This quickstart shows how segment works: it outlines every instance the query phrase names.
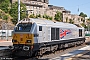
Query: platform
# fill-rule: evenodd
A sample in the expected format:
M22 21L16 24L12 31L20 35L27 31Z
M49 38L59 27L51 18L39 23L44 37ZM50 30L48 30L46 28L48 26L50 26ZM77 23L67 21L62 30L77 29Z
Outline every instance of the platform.
M73 57L77 55L80 56L90 51L90 45L87 46L82 48L68 53L54 58L48 60L72 60L72 56Z
M13 41L10 41L0 40L0 46L8 46L13 45L12 42Z

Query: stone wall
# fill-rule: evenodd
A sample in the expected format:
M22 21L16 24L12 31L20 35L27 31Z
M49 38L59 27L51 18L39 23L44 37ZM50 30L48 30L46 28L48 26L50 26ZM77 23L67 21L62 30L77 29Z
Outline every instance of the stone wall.
M13 30L15 26L11 23L7 23L3 20L1 20L0 23L0 30Z

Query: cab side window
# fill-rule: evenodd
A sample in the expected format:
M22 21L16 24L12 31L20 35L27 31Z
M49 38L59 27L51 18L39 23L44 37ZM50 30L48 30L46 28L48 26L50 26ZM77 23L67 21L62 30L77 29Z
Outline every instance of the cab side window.
M42 31L42 26L39 26L39 31Z

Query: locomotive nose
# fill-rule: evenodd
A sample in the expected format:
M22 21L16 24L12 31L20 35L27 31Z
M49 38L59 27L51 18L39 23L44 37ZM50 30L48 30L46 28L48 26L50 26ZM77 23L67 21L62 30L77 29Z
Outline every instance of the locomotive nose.
M33 34L14 34L13 37L12 41L14 45L15 44L30 44L28 45L33 44Z

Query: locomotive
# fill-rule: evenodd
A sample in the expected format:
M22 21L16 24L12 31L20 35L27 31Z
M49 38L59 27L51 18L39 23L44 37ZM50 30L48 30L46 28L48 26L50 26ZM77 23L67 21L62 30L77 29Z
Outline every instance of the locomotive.
M84 29L83 27L79 27L73 24L60 22L54 22L50 20L39 19L31 18L27 18L29 19L24 19L18 22L15 27L13 32L13 36L12 40L13 46L12 51L13 49L13 54L19 56L32 56L41 55L46 52L49 51L55 52L55 51L59 49L63 49L69 47L79 45L84 43L85 41L85 36Z

